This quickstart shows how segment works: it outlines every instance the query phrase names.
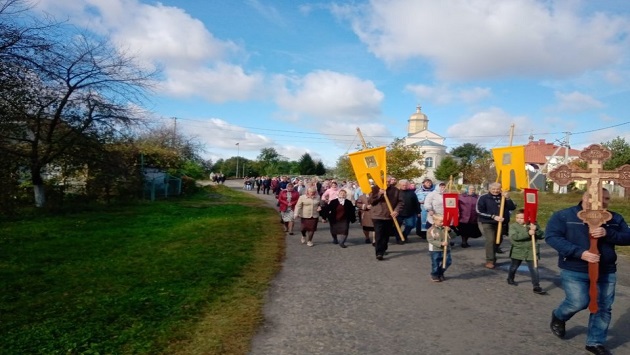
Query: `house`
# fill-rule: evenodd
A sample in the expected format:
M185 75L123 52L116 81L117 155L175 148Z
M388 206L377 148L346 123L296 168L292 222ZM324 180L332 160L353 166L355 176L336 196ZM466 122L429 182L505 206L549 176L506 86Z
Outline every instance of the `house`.
M425 171L424 176L419 179L429 178L435 181L434 171L446 154L446 147L443 143L445 138L428 129L428 116L421 111L421 106L416 106L416 112L410 115L408 122L408 132L405 141L405 146L413 145L419 147L423 155L424 160L420 166Z
M530 174L530 180L534 179L534 185L538 188L542 190L546 181L545 177L547 173L551 171L556 167L562 164L567 164L574 160L579 159L581 151L560 145L560 146L545 141L545 139L534 140L534 137L530 134L528 144L525 145L525 161L527 165L527 169ZM558 186L554 184L553 192L566 192L566 189ZM584 182L576 182L576 185L586 184Z

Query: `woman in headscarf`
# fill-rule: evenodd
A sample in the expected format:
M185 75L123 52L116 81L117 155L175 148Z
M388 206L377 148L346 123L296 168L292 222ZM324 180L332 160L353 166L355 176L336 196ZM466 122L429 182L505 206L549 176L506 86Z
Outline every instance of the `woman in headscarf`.
M306 243L310 248L314 245L312 241L314 233L317 229L319 217L319 212L321 211L320 202L320 198L316 186L311 186L306 189L306 193L304 195L300 196L295 207L294 218L301 217L301 232L302 236L301 241L302 244Z
M477 218L476 206L479 196L476 192L475 186L469 185L466 191L459 195L459 223L457 230L462 239L462 243L461 244L462 248L466 248L470 246L467 241L470 238L477 238L481 236L481 231L479 230Z
M345 243L347 239L349 230L349 224L356 221L355 209L353 204L346 197L347 192L344 190L339 190L338 197L324 206L323 212L330 225L330 231L334 244L339 244L341 248L346 248ZM338 237L342 237L341 242L338 241Z
M360 222L362 227L365 238L365 242L366 244L370 243L375 244L374 225L372 219L372 214L371 209L372 205L368 202L369 192L360 195L356 201L356 205L359 211ZM373 184L372 189L372 193L378 193L379 187Z
M289 232L290 235L293 235L294 217L294 210L295 206L298 202L299 196L298 192L294 190L294 186L292 183L288 183L286 189L279 192L278 199L278 203L282 221L285 227L285 232Z

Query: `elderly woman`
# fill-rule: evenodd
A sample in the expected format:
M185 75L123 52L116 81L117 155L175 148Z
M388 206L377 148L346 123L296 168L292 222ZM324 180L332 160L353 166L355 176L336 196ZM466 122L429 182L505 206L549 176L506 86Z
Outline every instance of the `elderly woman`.
M320 198L316 186L311 186L306 189L306 193L304 195L300 196L295 207L294 218L301 217L301 232L302 236L301 241L302 244L306 243L310 248L314 245L312 241L314 233L317 229L319 217L319 212L321 211L320 202Z
M476 189L474 185L469 185L466 191L459 195L459 224L457 228L458 232L462 239L461 247L466 248L470 246L467 242L469 238L477 238L481 236L481 233L478 226L476 206L479 197L476 193Z
M340 190L336 199L332 200L323 208L322 212L326 217L330 224L330 231L334 244L339 244L341 248L346 248L345 243L347 239L349 230L349 224L356 221L355 209L353 204L346 197L347 192L344 190ZM338 240L338 236L342 238L340 243Z
M365 244L371 243L374 247L375 243L374 230L374 225L372 219L372 210L371 212L372 205L368 201L369 195L369 191L368 193L364 193L359 196L356 202L356 206L359 211L360 222L362 227L365 238ZM372 186L372 192L377 194L379 189L378 186Z
M298 192L294 190L294 186L292 183L288 183L286 189L279 192L278 197L278 203L282 221L285 227L285 232L289 232L290 235L293 235L294 219L294 209L298 201L299 197Z

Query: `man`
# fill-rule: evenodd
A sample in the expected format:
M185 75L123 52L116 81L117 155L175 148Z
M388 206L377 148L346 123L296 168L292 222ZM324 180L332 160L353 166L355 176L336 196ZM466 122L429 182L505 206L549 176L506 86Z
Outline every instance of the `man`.
M411 190L409 181L405 179L399 181L399 189L400 189L404 207L401 211L398 217L398 221L401 226L404 226L402 233L406 241L410 233L415 227L416 229L417 220L421 215L420 205L415 190ZM406 242L401 240L396 230L396 240L397 244L403 244Z
M621 215L611 211L613 218L601 226L590 231L588 225L578 218L577 213L582 210L584 205L588 203L589 194L585 193L579 205L555 212L551 217L547 225L545 233L547 243L559 253L558 265L561 269L561 276L563 288L566 296L564 300L552 313L552 318L550 326L553 334L562 339L565 335L565 322L578 312L586 308L589 303L589 282L588 267L589 263L599 263L599 277L597 282L598 298L598 311L594 314L590 314L587 331L586 350L594 354L612 354L604 345L611 318L611 308L614 300L616 280L616 264L617 256L615 250L615 245L630 245L630 229ZM588 251L590 245L589 232L592 237L597 239L599 254L595 254ZM610 195L607 189L602 189L602 208L607 210L610 200Z
M400 191L396 186L396 179L388 175L387 182L387 186L386 190L382 189L373 192L369 194L368 203L373 207L371 208L375 234L375 252L377 260L382 260L388 248L388 242L391 231L393 228L393 218L397 218L404 206ZM384 196L386 194L392 208L392 212L390 212Z
M510 211L516 210L516 204L510 199L507 191L503 192L500 183L496 182L489 185L489 192L479 197L477 201L476 208L480 229L485 239L485 246L486 262L485 267L489 269L494 269L496 264L496 253L500 244L496 244L496 237L499 223L502 223L502 235L507 232L507 224L509 223ZM500 208L502 195L505 197L503 212L501 217Z

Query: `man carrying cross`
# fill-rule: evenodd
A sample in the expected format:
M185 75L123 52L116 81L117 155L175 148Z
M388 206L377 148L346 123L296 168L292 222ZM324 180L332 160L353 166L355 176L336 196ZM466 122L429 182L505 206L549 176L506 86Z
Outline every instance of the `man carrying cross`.
M578 214L588 202L589 193L585 193L581 202L577 205L554 213L548 223L545 232L547 243L558 251L559 258L558 265L561 269L562 285L566 295L565 300L552 312L551 331L560 338L565 338L565 322L578 312L587 308L589 301L589 280L588 267L589 263L599 263L599 277L597 281L598 297L598 311L590 315L587 332L586 349L595 354L611 354L604 346L611 317L611 308L614 300L616 280L616 264L617 256L615 250L615 245L630 245L630 230L621 215L611 211L612 219L602 226L594 229L590 232L591 236L597 239L599 254L589 253L589 227L578 218ZM602 189L602 207L606 209L610 200L609 191Z
M588 307L590 311L587 333L586 350L595 354L612 354L604 345L611 318L611 310L615 295L616 277L616 259L615 245L630 245L630 229L621 215L607 210L610 199L610 193L600 185L602 180L611 180L626 188L630 187L630 165L625 165L615 170L607 171L603 169L603 162L611 156L611 152L599 145L594 144L583 150L580 156L586 161L588 169L573 169L567 165L562 165L549 174L550 178L561 185L565 185L574 178L585 179L588 187L579 205L553 213L545 231L547 243L558 251L562 283L566 296L565 300L553 311L550 326L553 334L563 339L565 335L565 322L578 312Z

